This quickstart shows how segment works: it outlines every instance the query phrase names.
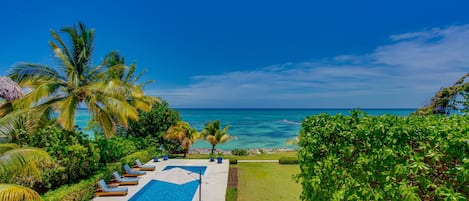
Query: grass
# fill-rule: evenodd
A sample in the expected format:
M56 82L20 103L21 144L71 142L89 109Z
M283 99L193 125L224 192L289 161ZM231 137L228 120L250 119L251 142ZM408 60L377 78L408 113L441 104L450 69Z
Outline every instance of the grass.
M297 183L292 179L292 175L299 173L299 165L281 165L274 163L239 163L238 166L239 170L238 197L238 201L298 201L301 190L301 185Z
M237 196L238 198L238 193L237 188L233 187L228 187L226 193L226 201L236 201L238 200Z
M253 155L245 156L225 155L223 155L223 158L229 159L248 160L277 160L281 157L297 157L297 152L295 151L289 151L287 152L282 152L270 153ZM209 154L189 154L188 153L187 158L192 159L202 159L209 158Z

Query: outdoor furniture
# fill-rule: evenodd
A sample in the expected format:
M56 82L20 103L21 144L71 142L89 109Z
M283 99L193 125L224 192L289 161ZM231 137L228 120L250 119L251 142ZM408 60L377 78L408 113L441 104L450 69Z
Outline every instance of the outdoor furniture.
M128 191L129 190L125 187L109 187L103 179L101 179L98 183L98 188L95 193L96 196L123 196L127 195Z
M139 169L139 170L146 171L153 171L155 170L155 166L149 165L144 165L139 161L141 160L137 159L135 160L136 164L135 167Z
M132 170L128 164L125 164L124 166L124 170L125 170L123 174L123 176L128 177L135 177L143 175L147 174L146 173L145 171Z
M133 178L122 177L118 172L114 172L113 175L113 182L119 185L137 185L138 183L138 178L132 177Z

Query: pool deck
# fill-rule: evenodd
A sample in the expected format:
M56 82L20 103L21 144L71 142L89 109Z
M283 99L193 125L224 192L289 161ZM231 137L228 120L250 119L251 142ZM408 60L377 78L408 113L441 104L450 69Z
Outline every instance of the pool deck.
M152 160L146 163L146 165L155 165L156 167L155 171L147 171L147 174L139 177L139 185L124 186L128 188L128 192L127 196L109 196L97 197L92 200L95 201L127 201L142 188L149 182L153 179L156 179L156 175L162 172L165 167L169 165L194 166L207 166L207 168L204 175L202 175L202 201L218 201L225 200L226 189L227 185L229 166L229 160L223 160L223 164L218 164L215 162L209 162L208 159L170 159L166 161L154 162ZM193 201L199 201L199 190L198 188L193 198ZM178 175L173 175L174 177L178 177ZM179 175L182 176L188 176L186 175Z

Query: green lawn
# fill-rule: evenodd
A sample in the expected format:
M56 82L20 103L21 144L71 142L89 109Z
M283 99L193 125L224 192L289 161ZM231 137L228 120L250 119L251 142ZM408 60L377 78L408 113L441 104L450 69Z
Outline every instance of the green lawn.
M281 165L274 163L239 163L238 166L239 170L238 197L238 201L298 201L301 190L301 185L297 183L292 179L292 175L299 173L299 165Z

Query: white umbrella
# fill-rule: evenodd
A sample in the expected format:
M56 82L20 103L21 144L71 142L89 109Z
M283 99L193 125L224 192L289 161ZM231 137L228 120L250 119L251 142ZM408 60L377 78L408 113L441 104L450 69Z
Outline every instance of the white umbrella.
M199 174L179 168L176 167L174 168L157 173L157 175L155 179L158 180L172 183L180 185L199 179Z

